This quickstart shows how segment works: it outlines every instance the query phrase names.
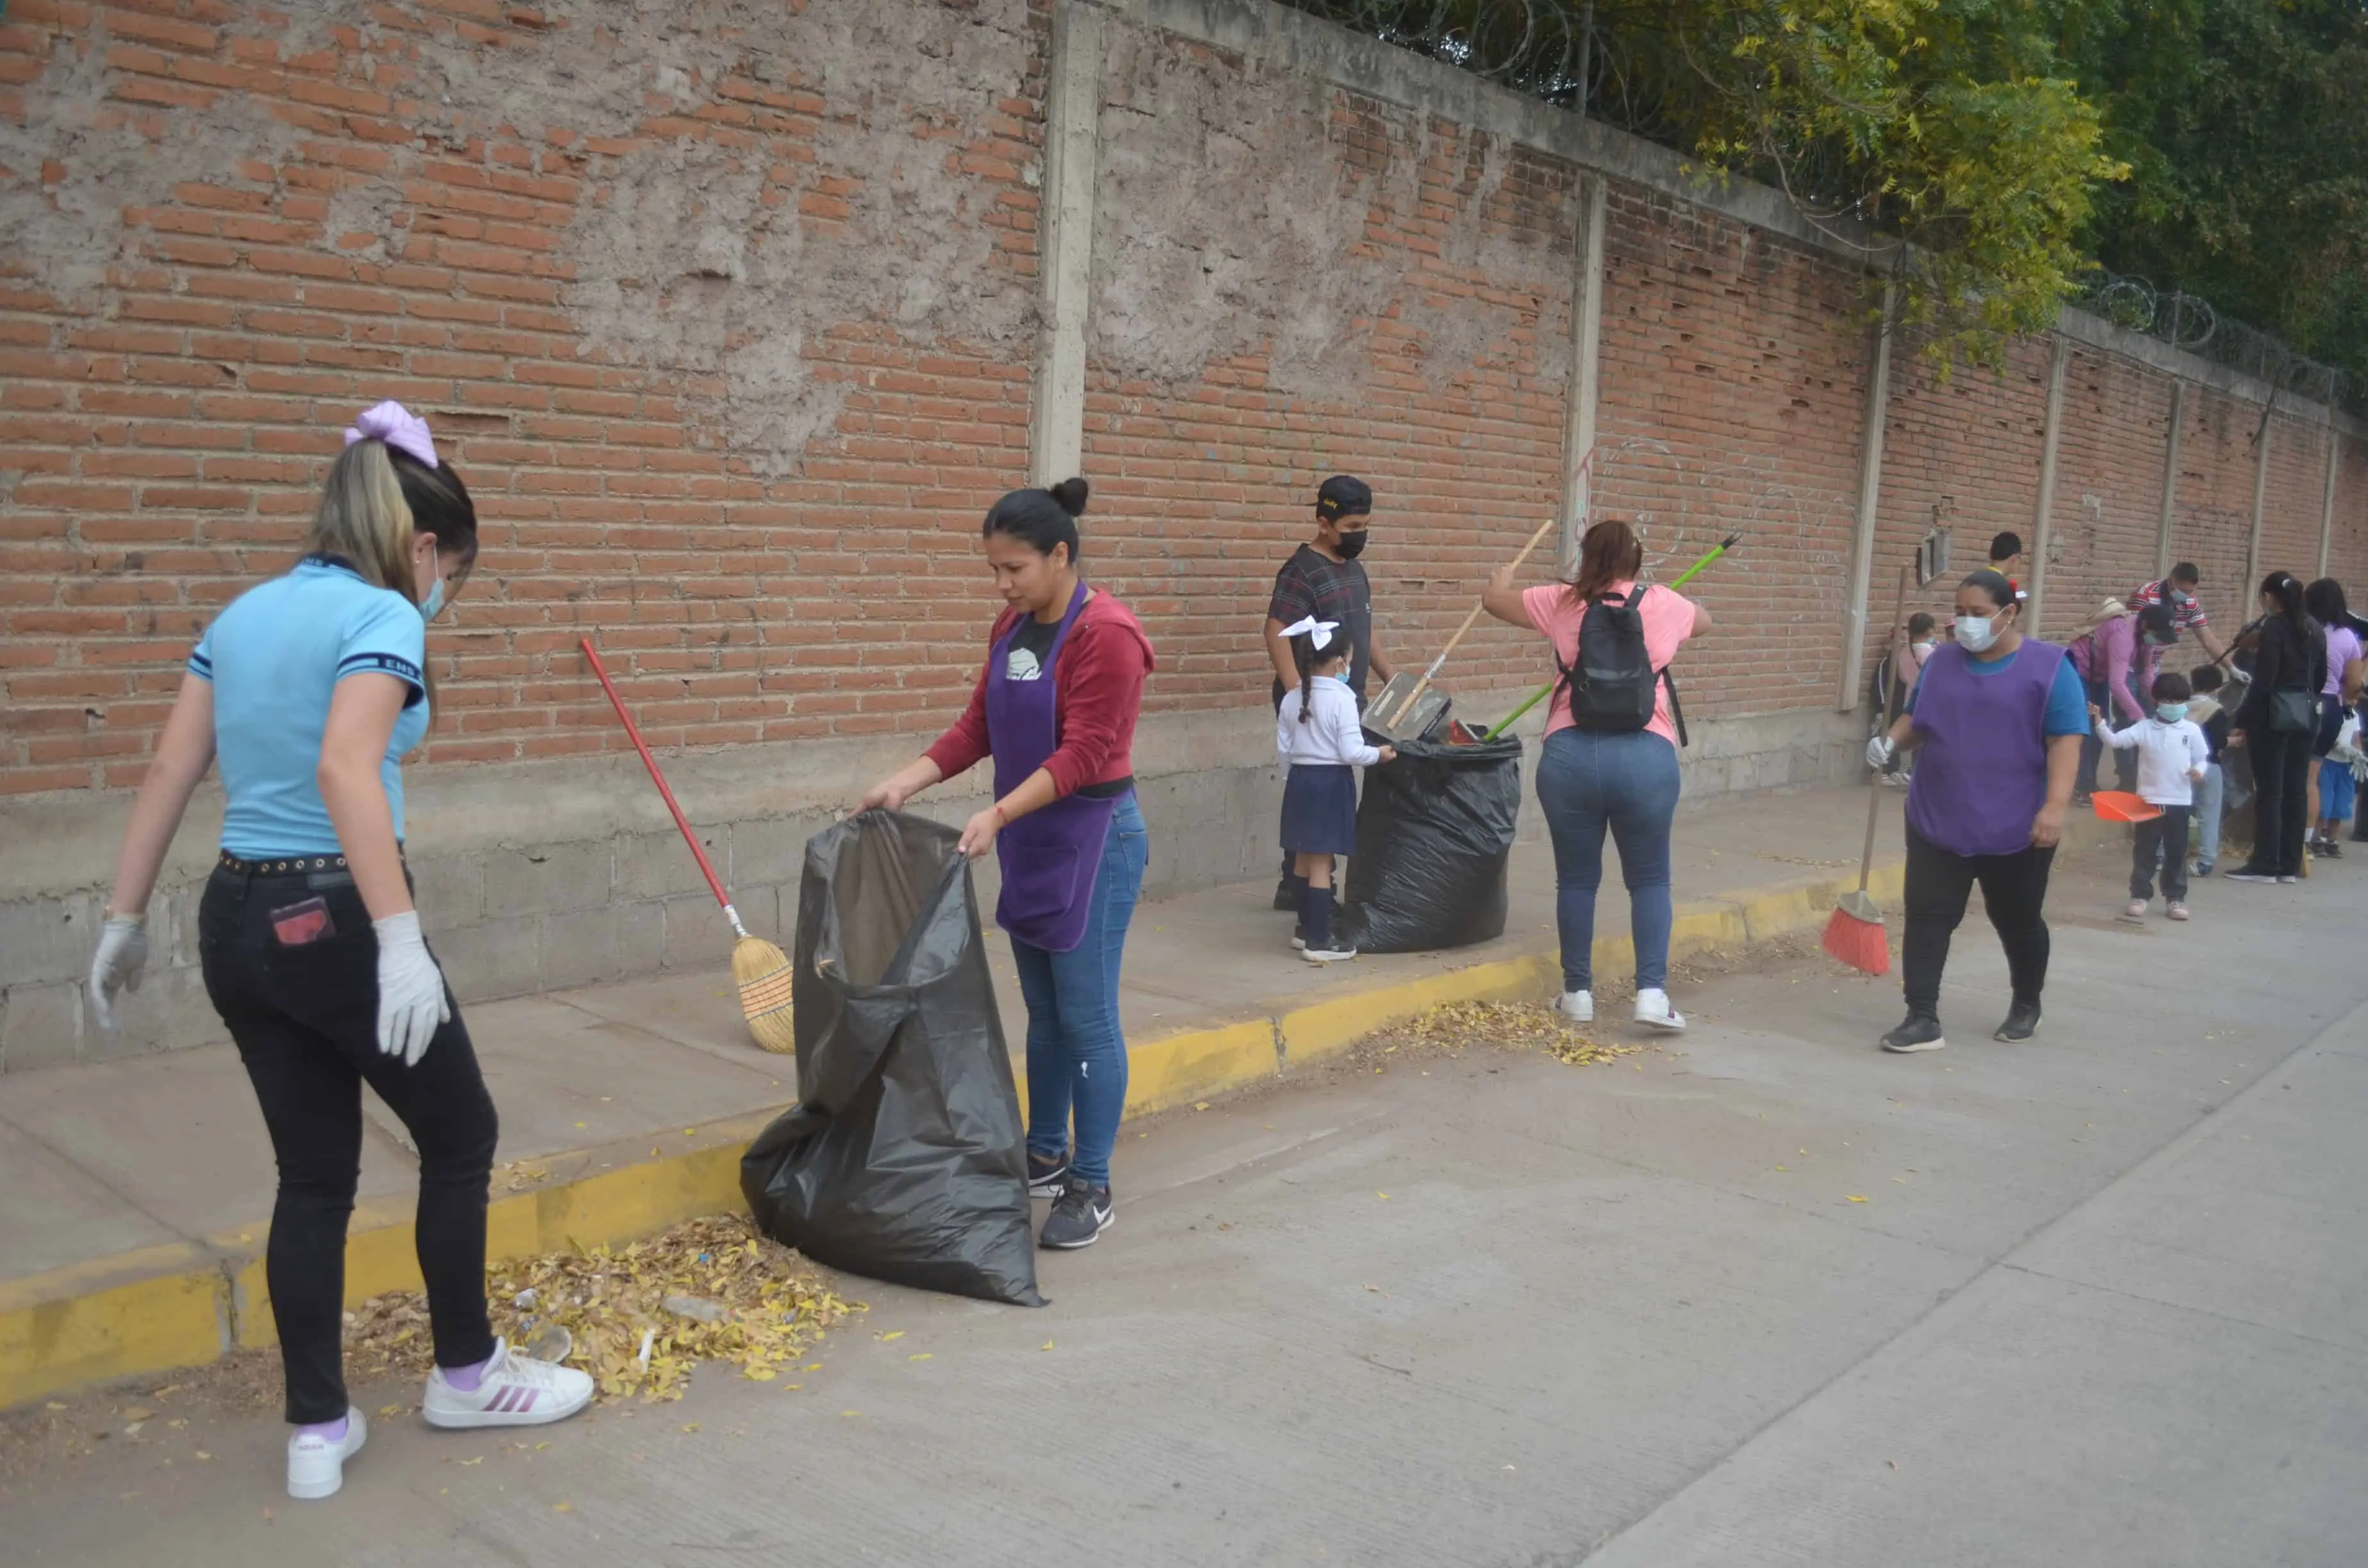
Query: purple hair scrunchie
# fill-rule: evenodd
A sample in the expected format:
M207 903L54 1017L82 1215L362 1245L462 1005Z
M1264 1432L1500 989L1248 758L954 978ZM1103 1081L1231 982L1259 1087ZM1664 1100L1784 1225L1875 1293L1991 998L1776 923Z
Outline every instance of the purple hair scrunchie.
M376 439L407 453L432 469L439 466L427 421L414 415L399 402L389 400L371 407L359 415L355 426L345 430L344 439L347 446L366 438Z

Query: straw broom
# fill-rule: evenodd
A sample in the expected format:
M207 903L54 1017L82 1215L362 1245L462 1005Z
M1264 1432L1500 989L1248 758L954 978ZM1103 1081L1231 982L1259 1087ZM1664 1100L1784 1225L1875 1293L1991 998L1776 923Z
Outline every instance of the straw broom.
M1882 778L1879 770L1870 778L1870 799L1858 890L1841 897L1826 927L1822 941L1823 949L1839 961L1870 975L1882 976L1889 971L1888 946L1882 911L1867 892L1882 795ZM1896 720L1896 703L1892 695L1901 684L1895 669L1884 705L1885 733ZM1892 627L1901 623L1910 569L1902 567Z
M791 961L777 945L750 935L744 926L725 890L609 676L589 637L578 642L703 873L737 939L731 960L745 1017L755 1042L769 1052L793 1054L795 1043L791 1006L792 974Z

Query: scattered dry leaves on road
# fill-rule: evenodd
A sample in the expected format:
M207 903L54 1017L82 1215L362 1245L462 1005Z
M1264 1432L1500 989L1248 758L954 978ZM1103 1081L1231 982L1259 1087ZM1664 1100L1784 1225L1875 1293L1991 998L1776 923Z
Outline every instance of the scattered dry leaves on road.
M1414 1046L1456 1051L1475 1045L1517 1051L1542 1051L1567 1065L1604 1064L1643 1052L1645 1045L1607 1045L1594 1040L1550 1006L1538 1004L1474 1002L1437 1006L1381 1036L1384 1048L1392 1039Z
M678 1399L699 1361L730 1362L753 1381L770 1381L797 1364L826 1329L864 1306L839 1299L829 1278L798 1254L760 1235L745 1217L726 1216L687 1221L647 1241L495 1264L488 1271L488 1293L496 1332L525 1346L551 1324L564 1328L575 1341L569 1363L594 1375L603 1402L638 1395L645 1401ZM374 1299L354 1311L347 1334L347 1377L359 1384L386 1375L425 1375L431 1353L425 1296L400 1292Z

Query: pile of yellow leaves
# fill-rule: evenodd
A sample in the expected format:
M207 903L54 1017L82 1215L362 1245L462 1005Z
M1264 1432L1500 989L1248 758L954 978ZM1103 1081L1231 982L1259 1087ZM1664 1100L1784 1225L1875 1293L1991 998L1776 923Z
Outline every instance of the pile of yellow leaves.
M769 1381L796 1367L827 1328L865 1306L837 1298L828 1278L795 1252L761 1236L744 1216L721 1216L687 1221L647 1241L497 1263L488 1269L488 1295L495 1331L529 1351L555 1326L573 1337L568 1363L594 1375L601 1403L639 1395L645 1401L678 1399L700 1361L730 1362L752 1381ZM381 1373L424 1373L430 1348L425 1301L417 1292L375 1298L348 1315L347 1375L359 1383Z
M1554 1008L1545 1005L1474 1002L1437 1006L1391 1031L1413 1042L1449 1050L1479 1045L1513 1050L1541 1050L1569 1065L1604 1064L1643 1051L1643 1045L1603 1045L1589 1039Z

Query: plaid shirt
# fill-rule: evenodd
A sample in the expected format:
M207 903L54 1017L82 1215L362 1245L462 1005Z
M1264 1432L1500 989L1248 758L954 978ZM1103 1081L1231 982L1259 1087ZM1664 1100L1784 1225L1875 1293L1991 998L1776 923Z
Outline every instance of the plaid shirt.
M1352 651L1347 684L1361 704L1368 678L1372 621L1372 592L1363 564L1354 560L1336 562L1303 544L1278 572L1268 614L1287 626L1308 617L1338 622ZM1282 689L1278 680L1276 689L1278 702Z
M2146 584L2126 601L2133 610L2166 605L2169 608L2174 630L2192 631L2203 628L2208 624L2207 617L2199 598L2192 594L2183 596L2183 600L2171 597L2166 582L2159 580Z

